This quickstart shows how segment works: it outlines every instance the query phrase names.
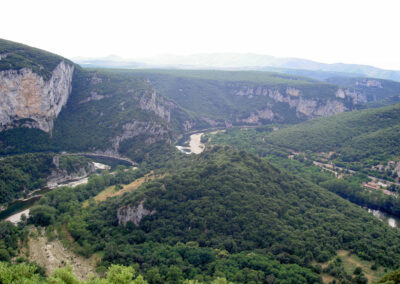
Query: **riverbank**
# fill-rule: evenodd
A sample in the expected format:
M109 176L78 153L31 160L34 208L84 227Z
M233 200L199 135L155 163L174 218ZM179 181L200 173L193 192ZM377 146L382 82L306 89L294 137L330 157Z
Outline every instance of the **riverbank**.
M204 133L197 133L190 135L190 137L189 146L176 146L177 149L186 154L199 154L203 152L205 148L205 144L201 142L201 138Z
M21 220L22 215L24 215L28 218L29 217L30 209L28 209L30 208L26 209L7 218L6 217L6 221L8 221L14 224L16 224L20 222Z
M0 211L0 220L6 220L16 224L20 221L23 214L28 218L30 210L29 208L35 204L45 193L56 189L62 187L75 187L79 185L86 184L89 178L87 175L78 178L65 181L61 183L55 184L49 187L37 189L29 193L27 198L18 199L13 202L4 210ZM106 170L110 169L110 166L101 163L93 162L94 166L97 170Z

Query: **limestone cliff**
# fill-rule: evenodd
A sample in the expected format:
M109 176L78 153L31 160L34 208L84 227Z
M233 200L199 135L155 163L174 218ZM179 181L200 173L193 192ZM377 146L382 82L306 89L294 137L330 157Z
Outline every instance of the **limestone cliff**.
M46 81L44 78L33 72L31 69L25 68L18 70L10 70L0 71L0 131L3 130L21 126L25 127L38 128L49 133L52 130L54 121L67 101L71 91L72 76L74 69L74 65L61 61L52 72L50 79Z
M118 224L121 225L121 224L125 225L129 222L131 222L137 226L139 225L142 219L146 216L152 215L156 213L155 209L151 211L145 208L144 209L144 205L145 199L144 199L136 206L126 206L122 207L117 210L117 214Z
M360 91L348 88L344 89L343 88L339 88L336 93L336 97L341 98L349 98L355 105L359 104L363 104L368 102L367 95L364 93Z
M152 144L158 140L163 140L169 143L170 141L169 134L170 130L164 126L157 123L157 122L138 121L134 121L129 123L124 124L122 128L123 129L121 134L117 136L112 139L112 149L108 149L105 153L112 154L118 154L120 143L126 140L131 139L140 135L145 135L144 143L147 145Z
M312 118L316 117L334 115L348 110L345 104L344 98L347 97L353 98L351 93L342 91L340 88L334 97L327 99L310 98L303 96L303 92L301 90L291 87L281 90L279 88L263 87L264 86L251 87L243 85L231 91L233 95L240 96L246 96L251 99L257 96L263 96L270 99L269 103L259 106L259 108L252 111L248 117L235 119L239 122L246 123L257 123L261 120L275 121L279 121L283 118L276 112L274 107L276 103L283 103L288 105L288 108L293 110L298 118Z
M53 161L54 168L51 173L47 178L47 187L52 188L56 187L58 185L66 182L83 178L95 172L96 170L94 163L90 162L84 163L82 164L78 163L74 166L72 171L67 171L67 169L60 167L60 156L57 155L53 157Z

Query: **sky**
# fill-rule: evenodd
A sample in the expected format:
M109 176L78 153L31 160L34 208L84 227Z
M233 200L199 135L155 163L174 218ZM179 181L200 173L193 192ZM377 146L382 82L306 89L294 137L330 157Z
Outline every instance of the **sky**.
M0 7L2 14L0 18L0 37L47 50L69 58L80 57L101 57L111 55L116 55L126 58L140 58L166 54L185 55L200 53L231 52L264 54L279 57L298 57L328 63L342 62L371 65L387 69L400 70L400 39L399 35L400 19L400 1L382 0L345 0L281 0L265 1L247 0L240 1L230 0L165 0L161 1L149 0L132 1L113 0L106 1L79 0L48 0L13 0L3 1Z

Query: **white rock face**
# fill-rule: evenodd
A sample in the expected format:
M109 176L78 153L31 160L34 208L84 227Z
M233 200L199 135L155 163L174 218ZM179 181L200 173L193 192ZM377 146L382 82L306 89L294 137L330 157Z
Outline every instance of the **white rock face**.
M87 163L85 167L76 168L73 172L68 173L68 171L59 167L59 156L57 155L53 157L53 161L52 161L55 166L55 169L51 171L51 173L47 178L47 182L46 186L50 188L54 188L58 186L58 185L66 182L71 181L82 179L88 176L96 171L96 167L93 163L89 162Z
M289 104L290 108L296 109L297 116L303 115L308 117L312 117L327 116L337 114L346 111L347 109L342 101L336 100L327 100L325 103L319 104L317 100L307 99L302 97L294 98L291 96L283 96L279 91L269 92L269 97L273 99L277 102L281 102Z
M169 129L156 122L136 121L132 121L134 122L124 124L122 128L123 128L123 133L117 136L112 139L112 149L108 149L105 153L114 155L118 155L118 151L120 143L128 139L130 139L139 135L144 134L147 136L146 140L144 141L146 145L149 145L156 142L159 138L169 143L171 141L168 137Z
M249 117L241 120L242 122L247 123L258 123L260 119L268 120L272 120L271 121L275 118L275 114L273 112L270 108L264 108L266 109L256 111L251 113Z
M340 89L340 87L336 93L336 97L344 98L347 97L351 99L354 105L355 104L361 104L366 103L368 102L367 97L364 93L355 90L345 89Z
M25 68L18 70L8 70L0 72L0 131L18 126L33 127L48 132L52 130L54 121L67 101L72 89L72 78L74 66L66 63L65 61L61 61L53 71L51 78L47 81L37 74L33 73L31 69ZM17 121L22 119L26 120L22 123Z
M120 208L117 210L117 214L118 224L120 225L122 224L126 226L127 222L131 222L137 226L138 226L141 220L146 216L155 214L156 212L155 210L151 211L145 208L144 209L143 203L144 205L145 200L143 200L136 206L127 206Z
M383 87L380 81L372 79L364 79L360 81L358 81L357 80L356 85L359 85L369 87L383 88Z
M301 91L295 88L289 87L286 90L286 94L290 95L291 96L298 97L301 93Z
M347 109L342 99L349 96L358 102L362 98L359 96L354 99L351 93L346 90L339 89L336 93L336 97L341 99L334 99L334 98L324 101L320 101L316 99L303 98L301 90L295 88L289 87L283 92L281 92L277 89L265 87L258 87L256 88L243 86L233 91L233 94L239 96L247 96L250 98L253 96L267 96L276 102L288 104L289 108L294 109L298 118L305 117L310 118L333 115L346 111ZM274 110L273 105L268 105L260 109L251 112L247 118L237 119L237 121L248 123L257 123L261 120L280 120L281 118Z

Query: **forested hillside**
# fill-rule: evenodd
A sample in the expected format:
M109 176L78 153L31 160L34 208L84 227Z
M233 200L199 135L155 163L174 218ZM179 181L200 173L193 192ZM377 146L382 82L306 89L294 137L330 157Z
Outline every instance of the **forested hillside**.
M48 179L52 172L60 171L64 171L68 174L71 174L83 169L89 173L89 161L87 158L76 156L57 156L57 165L54 160L55 154L53 153L39 153L35 154L24 154L7 157L0 160L0 207L15 199L25 197L33 190L37 190L46 186Z
M400 105L393 106L345 113L327 118L317 119L293 126L284 127L278 130L279 126L266 126L253 129L231 129L225 132L214 135L207 135L202 139L210 145L227 145L254 153L271 161L276 165L287 169L322 186L335 193L359 205L381 210L400 217L399 184L399 162L400 138L399 134L400 124Z
M400 106L400 104L392 106L346 113L331 117L312 120L303 124L284 128L279 131L271 133L267 138L270 143L300 151L326 152L333 151L340 153L343 160L350 161L354 160L359 161L370 157L378 160L386 160L398 155L400 145L399 144Z
M320 277L312 261L324 262L330 259L341 249L349 250L363 258L387 267L397 267L400 262L398 241L400 233L375 219L363 210L320 187L310 182L274 167L258 158L243 151L234 151L228 148L216 147L199 156L183 156L168 169L166 177L146 183L137 190L97 203L89 200L90 206L81 208L77 204L77 200L85 201L84 187L77 192L66 189L41 200L38 208L31 217L34 223L38 214L51 214L51 224L57 226L65 223L72 237L81 247L81 252L90 255L96 252L103 252L102 264L107 266L111 263L130 265L138 263L143 274L150 283L158 283L155 279L162 279L174 268L181 278L209 281L218 276L225 277L230 281L250 283L272 279L284 283L316 283ZM139 218L133 217L138 209L142 212Z

